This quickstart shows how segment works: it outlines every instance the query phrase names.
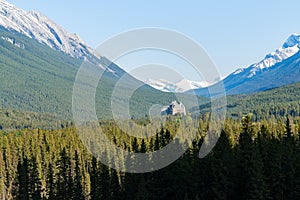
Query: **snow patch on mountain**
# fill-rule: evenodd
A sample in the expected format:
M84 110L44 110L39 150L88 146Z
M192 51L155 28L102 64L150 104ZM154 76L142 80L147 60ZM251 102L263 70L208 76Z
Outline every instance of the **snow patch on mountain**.
M232 73L234 75L235 75L239 74L245 70L244 68L239 68Z
M165 92L169 92L182 93L193 89L204 88L209 86L213 84L214 83L209 83L204 81L200 82L193 81L185 79L180 80L182 81L175 82L175 83L170 81L161 79L157 80L150 79L146 81L146 85L147 84L156 89Z
M22 43L17 41L13 38L7 37L2 36L1 39L2 39L17 47L22 48L20 49L25 49L25 44Z

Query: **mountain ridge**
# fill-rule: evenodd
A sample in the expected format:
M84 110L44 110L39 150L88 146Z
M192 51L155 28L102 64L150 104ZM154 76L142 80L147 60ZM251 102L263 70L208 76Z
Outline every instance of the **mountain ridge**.
M277 49L273 52L267 54L264 58L264 59L257 63L253 64L246 68L240 68L233 72L235 75L239 73L236 71L241 71L241 72L250 68L251 68L250 73L247 78L252 78L250 77L255 76L256 72L263 69L272 67L278 63L282 62L283 61L296 54L300 49L300 35L295 33L293 33L293 34L289 36L283 44Z
M67 54L75 58L82 59L91 57L91 55L95 56L99 58L100 56L91 48L76 34L70 33L44 15L36 11L27 11L23 10L8 2L0 0L0 25L8 29L16 31L27 36L27 37L35 39L41 43L46 45L53 49L58 50Z
M227 94L244 94L253 93L270 89L294 83L300 81L299 60L300 56L299 52L300 48L300 35L294 33L286 39L284 43L275 51L266 55L263 60L253 64L246 68L239 68L225 78L222 82L223 83ZM194 90L197 95L206 96L210 96L207 88L201 88ZM219 82L209 87L217 87L221 82ZM193 91L188 91L189 94Z
M2 82L0 85L0 109L5 109L18 110L26 112L48 113L55 114L58 120L72 120L72 100L73 88L77 72L80 67L82 61L60 52L40 43L34 39L28 37L20 33L11 31L0 26L0 37L13 38L20 43L25 45L25 49L20 48L5 40L0 39L0 70L1 68L0 78ZM156 103L165 105L171 100L176 99L173 94L160 92L149 86L145 85L137 89L130 100L130 111L132 115L136 117L145 116L148 112L147 108ZM95 97L97 116L101 119L112 119L111 104L112 93L120 78L111 73L106 70L99 81L96 92ZM137 85L141 85L141 82L135 79L128 74L124 74L124 84L120 85L121 89L120 97L126 96L125 94ZM110 64L109 68L116 69L119 67L104 58L101 58L105 64L106 61ZM103 70L96 65L90 65L96 70Z

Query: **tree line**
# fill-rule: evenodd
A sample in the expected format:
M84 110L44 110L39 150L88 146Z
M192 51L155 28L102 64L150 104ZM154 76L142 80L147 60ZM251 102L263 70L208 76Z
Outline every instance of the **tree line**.
M79 138L74 127L58 130L41 130L37 129L17 131L10 133L1 133L0 140L0 199L89 199L93 200L100 199L297 199L300 195L300 184L299 119L283 118L277 121L269 120L254 123L249 115L243 117L241 121L231 119L227 119L217 144L210 154L203 159L199 159L198 154L203 141L203 137L209 125L205 119L200 121L198 129L198 139L194 141L188 150L175 162L167 167L157 171L142 174L124 173L110 168L98 161L84 146ZM154 137L147 139L143 139L132 137L124 137L118 127L112 123L105 125L113 143L129 151L143 153L157 150L165 146L174 137L176 122L158 130Z

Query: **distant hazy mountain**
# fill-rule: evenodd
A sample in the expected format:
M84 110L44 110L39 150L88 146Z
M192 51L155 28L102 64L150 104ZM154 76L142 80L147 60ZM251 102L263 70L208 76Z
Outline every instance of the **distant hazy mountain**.
M247 68L242 68L238 69L223 80L223 83L225 87L227 94L244 94L267 90L270 89L286 85L300 81L300 55L299 51L300 47L300 35L296 34L292 34L283 44L283 45L273 52L266 55L264 59L257 63L253 64ZM198 95L208 96L208 88L201 88L195 90Z
M192 89L203 88L207 87L212 84L204 81L202 82L198 82L185 79L182 79L181 81L174 83L170 81L164 80L163 79L157 80L150 79L146 81L147 84L156 89L165 92L169 92L182 93Z

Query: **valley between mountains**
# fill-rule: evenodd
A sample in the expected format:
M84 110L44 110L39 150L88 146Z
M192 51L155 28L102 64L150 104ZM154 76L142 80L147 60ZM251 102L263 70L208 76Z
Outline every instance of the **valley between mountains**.
M51 200L148 199L155 200L180 199L300 199L300 34L291 34L278 49L248 67L238 69L222 79L211 83L183 79L175 83L165 80L148 80L145 84L89 46L76 34L71 33L44 15L36 11L26 11L8 2L0 0L0 175L0 200ZM77 73L84 62L96 73L100 71L102 76L96 88L86 84L88 89L95 89L95 109L98 120L87 119L78 126L74 121L72 96ZM112 108L113 94L115 86L119 86L116 110L120 110L128 103L130 119L121 124L116 120ZM226 103L225 107L218 107L219 94L210 94L208 90L224 85ZM161 116L161 108L177 109L175 105L180 105L181 110L177 112L167 112L166 116ZM156 170L158 160L165 161L175 157L175 161ZM203 148L210 151L203 158L199 156ZM129 101L126 97L138 84ZM168 147L174 155L162 153ZM181 156L174 156L177 150L184 150ZM90 99L85 99L80 103L90 105ZM149 169L143 173L133 169ZM145 155L144 160L139 159L139 155ZM122 78L124 84L117 85ZM177 145L175 149L170 144Z

